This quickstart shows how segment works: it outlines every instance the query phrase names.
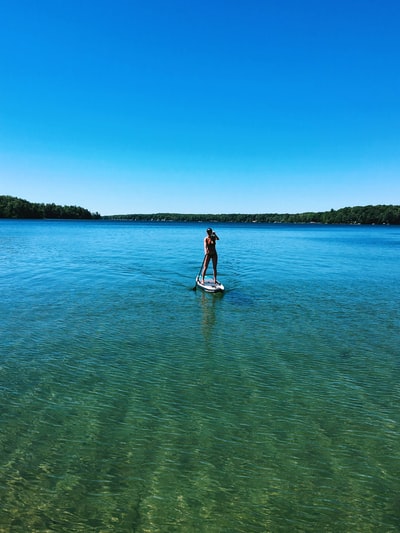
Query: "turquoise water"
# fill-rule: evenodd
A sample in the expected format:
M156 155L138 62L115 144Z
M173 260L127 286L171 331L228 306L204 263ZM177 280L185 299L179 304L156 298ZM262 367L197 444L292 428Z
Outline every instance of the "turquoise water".
M0 222L0 501L0 531L9 532L388 532L400 530L400 353L400 265L400 228L263 225L218 225L219 277L227 289L222 296L192 290L203 257L202 242L206 228L201 224L21 221Z

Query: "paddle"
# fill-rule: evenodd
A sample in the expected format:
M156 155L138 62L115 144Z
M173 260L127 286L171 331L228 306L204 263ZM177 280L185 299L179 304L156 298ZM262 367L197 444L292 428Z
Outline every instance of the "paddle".
M206 257L206 255L204 255L204 257L198 274L196 278L196 283L192 289L194 291L196 291L197 285L197 279L200 277L203 267Z

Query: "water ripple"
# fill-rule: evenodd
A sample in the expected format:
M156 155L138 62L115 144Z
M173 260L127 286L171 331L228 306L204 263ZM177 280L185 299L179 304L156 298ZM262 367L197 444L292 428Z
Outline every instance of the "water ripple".
M52 224L27 223L23 228L14 222L0 227L7 236L7 257L0 262L1 303L0 388L1 401L0 530L17 531L154 531L398 531L400 520L395 494L399 491L399 373L398 248L389 246L389 240L371 228L278 228L223 226L220 232L220 271L228 291L219 297L190 290L201 261L201 240L198 225L180 227L189 248L176 250L177 228L162 225ZM250 240L252 244L250 254L241 255Z

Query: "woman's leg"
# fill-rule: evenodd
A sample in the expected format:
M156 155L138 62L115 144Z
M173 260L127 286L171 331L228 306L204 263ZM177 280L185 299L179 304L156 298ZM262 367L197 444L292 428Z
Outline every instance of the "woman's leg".
M215 282L217 282L217 267L218 257L216 253L212 258L213 265L214 281Z
M204 267L202 273L202 279L204 282L204 280L206 273L210 260L210 256L208 255L207 254L205 258Z

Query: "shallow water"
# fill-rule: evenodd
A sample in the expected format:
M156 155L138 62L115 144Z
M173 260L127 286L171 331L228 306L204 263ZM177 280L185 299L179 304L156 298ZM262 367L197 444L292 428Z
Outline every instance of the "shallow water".
M0 396L0 531L109 532L251 532L278 531L387 532L400 530L400 478L399 411L400 390L399 325L400 228L350 226L218 225L219 277L227 289L222 296L192 290L202 259L203 224L23 221L0 222Z

